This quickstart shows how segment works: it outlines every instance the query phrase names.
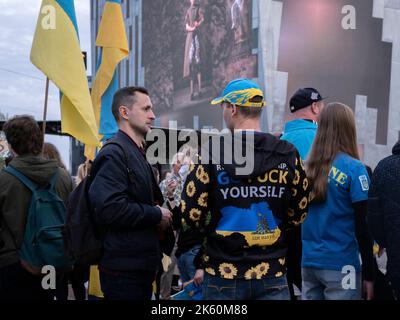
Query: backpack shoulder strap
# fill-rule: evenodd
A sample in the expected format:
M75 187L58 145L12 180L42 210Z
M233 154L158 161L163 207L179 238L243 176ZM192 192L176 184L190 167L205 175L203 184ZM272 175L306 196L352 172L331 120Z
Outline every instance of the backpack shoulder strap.
M6 166L8 167L4 168L4 171L12 175L18 179L28 188L33 192L35 192L36 191L38 186L29 179L19 171L16 169L10 166Z
M129 162L128 164L128 155L127 151L125 147L122 143L116 141L110 140L112 141L108 141L103 147L103 148L108 145L116 145L120 147L120 149L122 149L124 155L124 159L127 166L128 166Z
M50 190L55 190L55 186L57 181L59 170L58 168L52 177L50 181Z
M124 144L113 140L109 141L103 146L103 148L107 146L108 145L115 145L119 146L120 149L122 149L124 156L125 163L127 172L128 178L131 183L134 183L134 175L133 170L129 165L128 156L128 152Z

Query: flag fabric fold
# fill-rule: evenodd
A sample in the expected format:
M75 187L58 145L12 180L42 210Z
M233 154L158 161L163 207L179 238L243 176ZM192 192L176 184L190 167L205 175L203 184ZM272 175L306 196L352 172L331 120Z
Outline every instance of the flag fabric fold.
M74 4L74 0L43 0L42 3L32 45L30 56L31 62L47 76L62 92L61 107L62 132L68 133L83 143L94 147L99 145L98 129L90 95L83 57L80 47Z
M92 94L91 93L96 122L99 128L99 134L105 138L109 138L117 132L118 127L112 113L112 101L114 93L119 89L117 67L120 62L129 55L129 50L120 0L109 0L106 1L96 40L96 46L100 47L100 52L96 75L93 83Z

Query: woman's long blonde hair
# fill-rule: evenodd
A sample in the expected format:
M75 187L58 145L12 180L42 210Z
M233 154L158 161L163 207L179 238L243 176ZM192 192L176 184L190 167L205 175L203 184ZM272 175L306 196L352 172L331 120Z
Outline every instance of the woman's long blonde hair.
M312 184L312 195L313 201L322 202L326 199L328 177L332 163L338 153L342 152L349 155L355 159L359 159L359 155L357 147L357 141L355 121L353 112L350 107L341 103L334 102L327 105L320 114L317 133L307 163L307 175Z

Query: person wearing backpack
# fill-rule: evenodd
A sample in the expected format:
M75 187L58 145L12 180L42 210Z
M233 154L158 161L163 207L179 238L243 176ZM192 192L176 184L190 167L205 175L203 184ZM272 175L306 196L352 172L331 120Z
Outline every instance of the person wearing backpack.
M35 270L43 264L51 264L47 260L54 261L54 254L60 253L61 260L56 260L61 264L67 263L62 256L62 249L55 253L53 249L62 248L62 239L58 227L62 221L65 210L64 204L72 188L72 182L66 170L59 168L56 160L47 160L42 157L43 136L39 127L33 117L25 115L14 117L5 123L3 128L11 151L14 157L6 169L0 171L0 300L30 300L53 299L53 292L49 290L44 290L41 283L43 275ZM44 229L47 233L40 233L33 228L29 218L32 213L38 217L38 221L47 223ZM37 247L31 246L28 242L29 236L42 234L44 238L37 238ZM49 201L46 209L36 200L41 197L47 197ZM28 185L37 187L35 199ZM41 210L46 211L46 217L39 217ZM37 254L36 248L42 249L41 254ZM50 213L49 209L54 210L54 218ZM36 205L36 211L32 208L32 204ZM53 217L55 225L50 225ZM47 244L48 251L44 250ZM53 186L55 191L51 191Z
M160 207L163 202L163 198L155 179L151 166L146 159L143 144L146 134L150 131L152 123L155 118L151 101L147 89L138 87L125 87L116 92L113 99L112 112L120 129L103 147L94 161L91 171L91 181L89 189L89 201L96 225L104 231L103 242L103 252L99 264L101 288L106 300L150 300L152 293L152 286L161 257L161 250L160 239L165 238L165 234L161 238L161 230L166 230L171 223L172 215L168 209Z

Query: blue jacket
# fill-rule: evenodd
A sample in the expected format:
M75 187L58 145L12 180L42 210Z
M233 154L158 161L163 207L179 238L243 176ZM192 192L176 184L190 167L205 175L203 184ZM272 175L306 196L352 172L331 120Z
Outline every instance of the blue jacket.
M105 229L104 248L104 253L99 265L104 268L121 271L148 270L154 270L158 267L160 256L160 249L159 238L156 227L161 220L161 210L154 205L157 200L162 204L162 195L156 183L150 166L139 149L130 137L120 130L111 140L118 141L125 149L131 151L127 154L128 162L127 166L123 150L117 145L113 144L106 146L100 151L93 164L91 175L93 179L89 191L89 199L94 212L96 222ZM128 175L127 168L132 169L132 174Z
M285 140L295 145L301 156L302 160L306 160L307 157L311 149L317 130L317 125L316 123L301 119L297 119L286 123L283 134L281 138L283 140Z

